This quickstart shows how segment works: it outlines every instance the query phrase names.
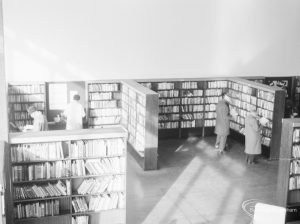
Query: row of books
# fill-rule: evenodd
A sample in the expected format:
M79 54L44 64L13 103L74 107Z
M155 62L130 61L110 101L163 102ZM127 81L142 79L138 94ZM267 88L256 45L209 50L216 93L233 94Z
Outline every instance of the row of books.
M273 102L265 101L267 100L258 99L257 102L257 106L262 108L267 109L272 111L274 107L274 103Z
M268 91L258 90L257 93L257 97L261 99L264 99L271 102L274 102L275 96L275 94L274 93L266 92Z
M157 93L158 93L160 98L163 97L179 97L179 90L166 90L162 91L158 91Z
M193 81L189 82L182 82L181 84L181 88L184 89L197 89L198 87L198 83Z
M21 129L25 126L28 125L32 125L33 124L33 120L31 119L29 120L18 120L14 121L14 124Z
M147 105L146 104L146 99L144 95L137 94L137 103L143 106Z
M246 118L249 112L246 110L239 108L235 108L235 110L239 116L241 116L245 118L245 116Z
M192 128L201 127L203 126L203 122L201 122L203 121L199 122L195 120L191 120L193 121L181 121L181 128Z
M232 101L234 99L239 100L243 102L250 103L248 104L256 105L257 101L257 97L255 96L248 95L244 93L235 91L235 90L230 89L228 92L228 95L231 96Z
M290 174L300 174L300 160L292 160L290 164Z
M159 121L170 121L179 120L180 116L179 114L161 114L163 115L159 115Z
M292 176L291 178L290 176L289 183L289 190L291 190L300 189L300 176Z
M22 94L24 95L8 95L8 101L11 102L37 102L44 101L45 95L43 94L32 94L28 95Z
M62 159L64 158L64 156L61 142L53 142L49 143L42 143L24 144L12 145L11 148L11 158L12 162L17 162L30 161L41 160Z
M216 120L205 120L204 122L204 126L207 127L211 127L216 125Z
M102 109L93 109L89 110L89 115L90 117L107 116L119 116L121 113L121 109L119 108L106 108Z
M293 158L300 158L300 145L294 145L292 149L292 154Z
M178 113L179 111L179 106L163 106L159 107L159 113Z
M107 176L101 177L96 179L96 178L85 179L77 189L77 193L82 195L89 194L100 194L106 192L111 192L124 191L125 187L125 176L123 175L116 175L114 176Z
M102 211L114 209L120 209L125 208L125 198L124 194L120 192L120 193L103 194L103 195L96 196L92 196L89 200L89 201L84 197L77 197L73 199L72 200L72 206L76 214L77 213L92 211Z
M71 160L66 160L68 161L63 161L47 162L40 164L29 165L17 166L13 166L12 169L12 180L15 182L23 181L27 181L43 179L49 179L56 178L67 177L71 175Z
M232 106L240 108L246 110L250 111L250 110L254 109L254 110L256 109L256 105L251 104L246 102L241 101L237 99L232 99L230 103Z
M267 110L261 108L257 108L258 115L266 118L270 120L273 120L273 111Z
M17 204L15 208L14 207L15 218L19 219L35 217L39 217L50 216L59 215L59 204L60 206L59 200L48 200L50 201L38 202L26 204Z
M175 85L174 83L163 82L161 83L157 83L157 88L158 90L163 89L174 89Z
M189 104L187 105L192 104L204 104L205 101L203 100L206 98L197 97L199 98L181 98L181 104Z
M49 183L45 185L35 185L29 186L15 187L14 190L15 200L27 199L43 198L50 197L56 197L70 195L70 181L66 179L66 184L59 180L57 183L53 184Z
M216 104L206 104L205 107L205 111L216 111Z
M218 96L222 95L222 89L206 89L205 92L205 96Z
M103 117L89 118L88 121L89 125L100 125L115 124L119 124L121 119L121 116L113 116L109 117L107 117L109 116Z
M199 112L204 110L204 106L202 105L185 105L181 106L181 111L184 112Z
M111 92L95 92L93 93L89 93L89 98L90 102L92 100L112 100L113 98L113 93Z
M41 93L45 93L45 85L43 84L32 84L28 85L23 85L9 86L8 90L8 94L30 94Z
M164 99L159 99L159 104L160 106L167 105L179 105L180 103L180 98L162 98Z
M136 108L136 112L141 115L145 117L146 115L146 108L140 104L137 104Z
M25 112L14 112L13 115L14 119L17 120L32 119L27 111Z
M226 81L209 81L208 84L208 88L227 88L228 86L228 82Z
M74 216L76 217L72 217L72 224L89 224L89 216Z
M299 128L295 128L297 129L294 129L293 134L293 143L299 143L300 141L300 129Z
M182 120L186 120L199 119L203 119L203 115L204 117L203 113L192 113L194 114L190 113L186 113L188 114L182 114L181 116Z
M31 107L29 106L34 106L38 109L36 110L43 110L45 109L44 102L40 103L16 103L12 104L14 112L15 111L27 111L27 108Z
M181 96L184 97L188 97L199 96L203 96L203 90L199 89L194 89L196 90L182 90L181 92Z
M71 168L71 172L73 176L83 176L87 175L87 171L89 175L98 175L116 173L121 173L125 172L125 168L126 164L125 159L124 157L116 157L112 158L93 159L85 160L76 160L72 162Z
M175 129L179 127L179 122L163 122L165 123L160 122L158 125L159 129Z
M216 97L209 97L205 98L205 103L210 104L217 104L221 98L218 96L214 96Z
M81 140L72 142L70 146L69 153L69 157L73 158L94 157L95 157L118 156L123 155L125 150L125 144L121 138L118 138L114 139L105 139L85 140Z
M114 108L118 107L118 105L117 100L107 100L103 101L90 101L89 104L89 108L93 109L96 108Z
M234 89L234 90L238 91L251 95L253 95L253 91L255 95L256 89L249 86L233 82L230 82L229 87L230 88Z
M211 119L216 118L217 115L216 112L205 112L204 114L204 118L207 119Z
M88 87L88 91L91 92L101 91L106 92L118 91L120 90L120 86L118 83L96 83L94 84L89 84Z

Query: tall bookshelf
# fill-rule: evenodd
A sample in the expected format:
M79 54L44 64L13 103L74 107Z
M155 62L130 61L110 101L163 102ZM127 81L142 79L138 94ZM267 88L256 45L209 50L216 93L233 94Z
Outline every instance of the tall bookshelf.
M33 83L27 82L28 83L8 83L8 95L9 111L10 109L9 116L9 121L13 123L21 130L25 125L32 125L33 120L27 112L27 108L30 106L34 106L45 115L47 111L46 106L46 100L45 83L41 83L37 82Z
M69 224L126 223L126 159L127 131L121 127L90 130L89 129L30 133L13 133L9 135L8 158L9 162L7 180L8 184L6 206L8 223L26 223L30 224L41 223Z
M296 119L283 119L282 127L282 131L280 151L279 170L278 174L277 193L277 201L278 205L287 208L287 212L286 221L293 221L297 220L300 221L300 119L298 118Z
M131 80L123 80L121 89L122 95L122 124L128 131L128 141L132 148L133 155L137 161L144 170L152 170L157 169L157 159L158 155L157 151L158 145L158 94Z
M121 86L120 82L116 81L111 81L98 81L86 82L86 89L87 93L86 95L87 99L86 99L88 111L87 113L88 125L89 128L98 128L117 125L121 124Z
M244 138L244 132L245 118L252 107L257 110L260 116L264 116L270 120L269 126L263 128L262 135L263 152L266 157L273 159L277 159L279 155L279 145L281 130L281 120L284 115L284 109L285 95L284 90L277 87L271 87L260 83L238 78L226 78L220 79L217 78L213 79L186 79L182 80L176 79L146 80L136 80L141 84L159 93L159 101L165 102L166 95L160 94L159 85L165 86L167 82L172 84L169 88L173 91L178 90L178 96L173 97L169 96L169 102L180 101L178 115L176 121L179 125L171 129L173 131L172 135L167 135L167 137L182 137L185 130L183 126L185 107L182 103L185 102L192 103L194 96L198 101L198 107L203 109L197 112L199 117L198 126L191 126L188 132L205 136L212 135L215 126L216 118L216 106L223 92L229 93L231 100L230 108L235 109L238 113L238 117L230 122L230 127L232 131L232 135L238 139ZM190 94L185 94L184 85L191 85L193 88L187 91L201 92L200 95ZM160 102L160 111L162 111L165 105ZM165 130L160 130L159 137L165 136L160 134ZM166 111L168 116L173 112ZM160 116L166 116L163 112Z

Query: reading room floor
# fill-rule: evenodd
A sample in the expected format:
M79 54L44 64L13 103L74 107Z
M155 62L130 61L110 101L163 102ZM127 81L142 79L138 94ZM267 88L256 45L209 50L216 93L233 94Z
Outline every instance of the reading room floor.
M214 148L215 137L190 137L185 139L159 140L159 169L154 171L143 171L135 161L133 157L128 152L127 195L127 224L209 224L249 224L251 221L251 212L253 209L253 203L260 202L271 204L276 204L276 192L278 161L271 161L261 158L259 159L258 164L252 165L245 164L244 145L230 139L230 152L220 155Z

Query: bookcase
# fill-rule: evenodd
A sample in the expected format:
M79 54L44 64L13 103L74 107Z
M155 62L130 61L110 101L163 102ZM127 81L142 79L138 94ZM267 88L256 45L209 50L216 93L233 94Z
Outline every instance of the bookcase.
M146 87L151 89L159 94L159 136L164 138L171 137L181 137L188 136L192 132L196 133L201 135L204 124L204 116L210 116L210 114L206 114L204 113L207 102L204 97L205 82L193 79L179 80L175 79L173 80L151 80L151 82L147 82L147 80L138 80L138 82Z
M86 95L87 99L86 99L88 111L87 113L88 125L89 128L100 128L104 126L110 126L119 125L121 122L121 95L120 90L121 92L121 86L120 82L112 80L112 81L107 80L105 81L98 81L86 82L86 89L87 93Z
M7 191L7 213L8 223L26 223L30 224L41 223L71 224L126 223L126 161L127 131L122 127L112 127L103 129L90 129L59 131L51 131L32 133L13 133L9 135L8 158L9 162L7 180L9 187Z
M121 122L124 127L128 130L128 141L132 148L132 154L139 164L144 170L152 170L157 169L157 159L158 155L157 151L158 147L158 94L148 89L143 86L132 80L123 80L121 88L122 98L122 117Z
M287 208L287 215L286 221L291 221L300 220L300 118L294 119L283 119L282 128L282 132L280 150L279 170L278 174L277 193L277 201L278 205Z
M27 108L30 106L34 106L45 115L47 111L46 106L46 100L45 83L41 82L37 82L33 83L29 82L25 83L8 83L8 92L9 114L9 121L14 123L18 127L21 129L26 125L32 125L33 120L27 112Z
M285 95L284 90L277 87L271 87L260 83L238 78L224 78L220 79L217 78L213 79L172 79L150 80L136 80L146 87L151 89L159 94L160 110L159 131L159 137L183 137L192 134L190 133L205 136L212 135L215 126L216 118L216 106L223 92L229 93L231 100L230 109L234 109L238 112L238 116L230 122L230 127L232 131L232 136L239 140L244 138L244 131L245 117L252 108L257 110L260 116L264 116L270 120L269 126L263 128L262 135L263 135L262 142L263 146L265 146L263 151L265 156L272 159L278 159L281 128L281 120L284 115L284 109ZM175 125L166 127L164 123L165 119L166 121ZM190 119L189 126L185 125L186 117ZM165 130L167 131L172 130L171 134L163 135Z

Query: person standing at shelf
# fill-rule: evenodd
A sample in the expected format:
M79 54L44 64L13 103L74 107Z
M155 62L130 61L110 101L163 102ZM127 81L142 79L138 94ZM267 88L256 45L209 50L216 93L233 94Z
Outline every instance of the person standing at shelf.
M85 116L85 112L83 106L79 103L80 97L80 95L76 94L73 97L73 101L70 102L67 106L64 112L65 113L63 113L67 120L66 124L66 128L67 130L71 130L82 129L83 127L83 121L82 121Z
M46 117L40 110L39 112L35 106L30 106L27 110L29 114L33 119L33 125L31 126L25 126L24 131L29 130L34 132L43 131L47 131L48 129L48 122Z
M249 165L250 164L256 163L255 158L257 155L261 154L261 128L260 124L258 120L258 114L256 110L251 110L245 120L245 145L246 161Z
M219 153L223 153L226 146L228 149L228 145L226 144L227 138L230 132L230 121L231 117L229 107L229 102L230 98L225 94L227 93L222 93L222 98L218 103L216 107L216 122L215 131L214 131L217 136L215 146L216 149L219 149Z

